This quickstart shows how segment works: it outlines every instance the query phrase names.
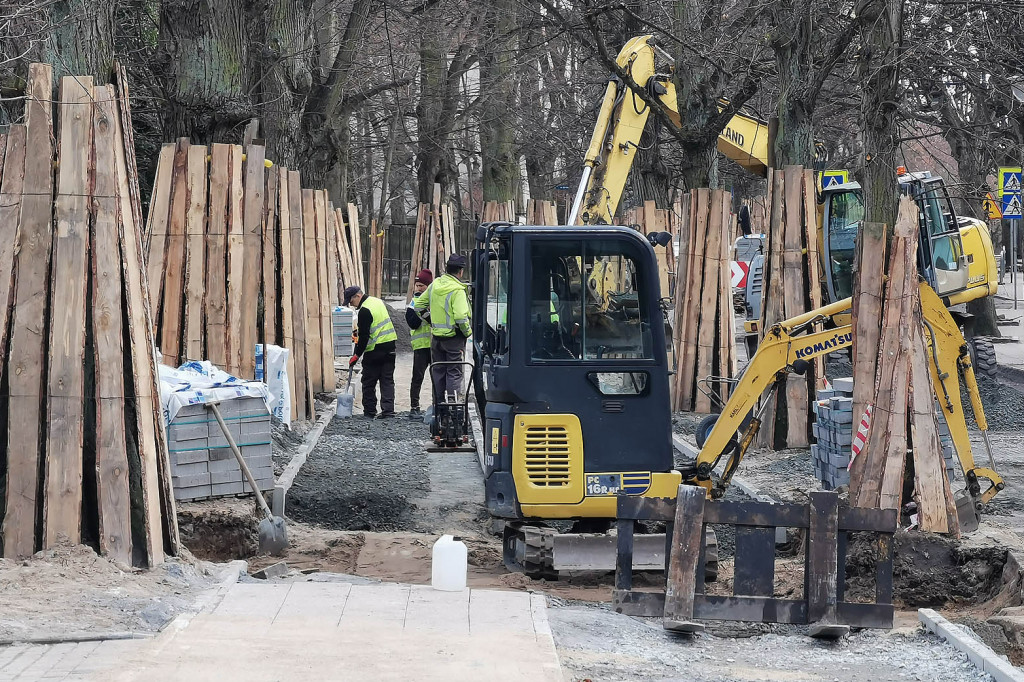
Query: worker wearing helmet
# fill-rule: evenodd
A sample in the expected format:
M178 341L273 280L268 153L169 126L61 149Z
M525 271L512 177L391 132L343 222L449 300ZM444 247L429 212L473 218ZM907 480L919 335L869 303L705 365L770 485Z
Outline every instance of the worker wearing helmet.
M394 374L395 370L397 334L391 320L387 306L381 299L365 295L358 286L350 286L344 290L343 305L353 305L357 310L357 321L358 341L349 362L350 367L354 366L361 357L363 361L363 369L361 378L364 415L370 418L384 419L394 417L395 391ZM381 411L378 416L376 388L380 383L380 403Z
M412 377L410 389L410 418L421 417L423 413L420 409L420 394L425 373L431 362L431 330L429 322L420 317L415 308L417 301L424 296L428 286L433 282L433 273L428 269L423 269L416 276L414 282L414 295L406 311L406 320L411 330L411 343L413 351L413 362Z
M467 258L459 254L452 254L446 263L446 274L433 281L415 303L414 308L422 316L429 315L431 334L431 357L433 363L462 360L466 341L471 336L470 313L466 284L461 281L467 264ZM446 396L455 396L456 402L462 389L463 367L457 364L433 365L432 370L436 402L443 402Z

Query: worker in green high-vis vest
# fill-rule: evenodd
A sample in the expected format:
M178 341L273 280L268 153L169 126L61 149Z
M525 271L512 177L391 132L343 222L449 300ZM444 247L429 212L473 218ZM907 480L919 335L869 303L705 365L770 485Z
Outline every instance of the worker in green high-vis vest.
M433 273L428 269L423 269L416 276L414 280L414 295L406 310L406 319L411 331L411 344L413 351L413 361L412 376L410 388L410 418L422 417L423 413L420 407L420 396L423 380L427 369L431 363L431 330L429 322L419 316L415 309L416 303L424 294L428 287L433 281Z
M363 368L361 379L363 412L366 417L383 419L395 416L395 386L394 379L397 335L386 304L381 299L365 295L358 286L350 286L344 290L343 304L357 308L357 321L358 341L349 362L350 368L362 358ZM380 386L380 412L378 415L376 389L378 382Z
M413 307L422 317L429 315L432 337L431 346L432 370L435 402L440 403L450 400L458 403L463 381L463 367L456 362L463 360L467 339L471 336L470 313L466 284L461 280L467 265L467 258L459 254L452 254L447 261L445 274L434 280ZM453 363L437 365L438 361Z

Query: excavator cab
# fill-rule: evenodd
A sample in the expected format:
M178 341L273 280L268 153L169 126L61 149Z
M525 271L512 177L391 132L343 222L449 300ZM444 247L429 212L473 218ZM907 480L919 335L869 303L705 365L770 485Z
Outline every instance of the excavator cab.
M484 387L484 469L487 506L494 516L511 520L544 519L613 519L616 515L617 494L674 497L681 477L673 468L668 364L656 258L649 239L634 230L617 226L537 227L492 223L479 227L474 265L473 330Z

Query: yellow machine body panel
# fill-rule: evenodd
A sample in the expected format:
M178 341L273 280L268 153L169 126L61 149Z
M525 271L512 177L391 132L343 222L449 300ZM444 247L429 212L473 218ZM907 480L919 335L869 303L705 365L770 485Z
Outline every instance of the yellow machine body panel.
M512 469L517 495L525 518L615 517L618 494L659 497L674 497L682 478L678 471L662 472L637 471L621 472L585 472L582 432L579 418L572 414L522 414L515 417L512 439Z
M997 294L998 285L998 269L989 228L985 222L973 218L965 225L961 226L960 233L964 251L968 259L968 288L948 297L950 305L955 305Z

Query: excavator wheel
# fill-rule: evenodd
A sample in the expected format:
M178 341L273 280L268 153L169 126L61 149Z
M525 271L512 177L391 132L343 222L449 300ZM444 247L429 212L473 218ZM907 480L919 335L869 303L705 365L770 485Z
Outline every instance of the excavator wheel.
M704 444L711 433L720 415L714 414L706 417L701 421L696 430L695 437L698 448L703 448ZM731 454L738 446L738 441L737 434L734 434L721 454Z
M972 363L977 376L981 376L991 380L996 380L997 376L997 362L995 348L993 343L989 339L981 337L974 337L971 341L970 346Z
M717 535L713 529L707 528L705 536L706 541L705 548L705 582L715 582L718 576L719 560Z

